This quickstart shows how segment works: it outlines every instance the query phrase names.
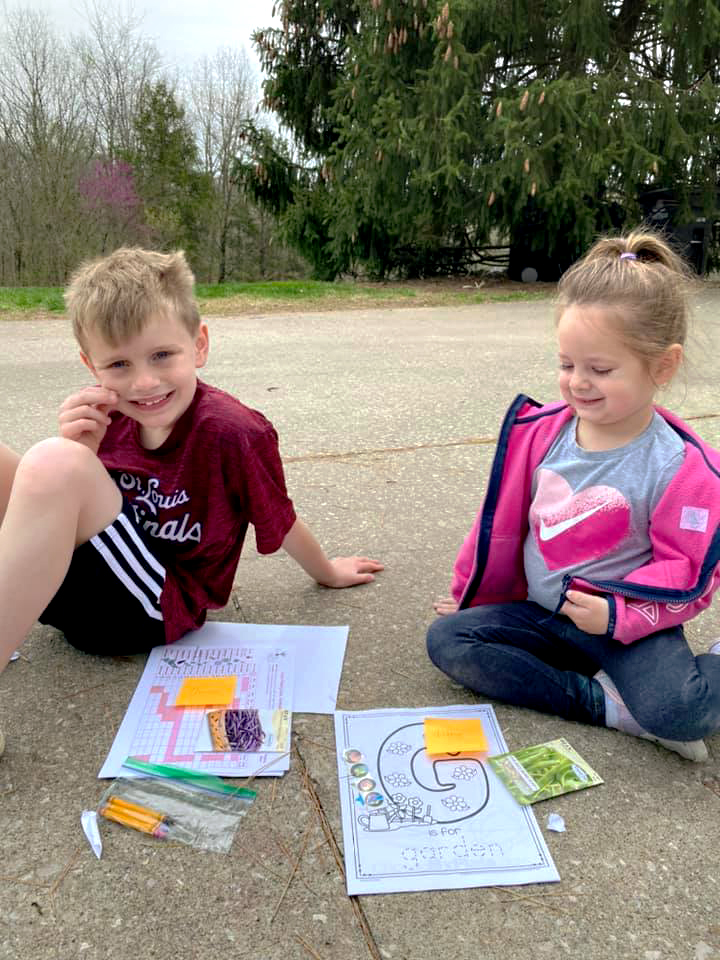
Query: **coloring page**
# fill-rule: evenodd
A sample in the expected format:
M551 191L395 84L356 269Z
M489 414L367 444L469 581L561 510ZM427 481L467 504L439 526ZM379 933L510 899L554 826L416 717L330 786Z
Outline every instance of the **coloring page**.
M489 747L488 756L508 750L491 706L485 705L413 709L386 709L357 712L338 711L334 714L348 895L558 881L559 877L532 810L517 803L486 763L486 755L471 754L428 756L424 748L424 717L429 716L480 716Z

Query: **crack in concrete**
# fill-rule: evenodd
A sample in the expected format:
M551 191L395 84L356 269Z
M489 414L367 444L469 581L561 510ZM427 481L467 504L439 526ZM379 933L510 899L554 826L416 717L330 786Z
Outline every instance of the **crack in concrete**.
M342 461L366 457L408 453L420 450L495 444L498 436L477 436L454 440L429 442L401 446L348 451L324 452L283 457L283 464L323 461ZM707 420L720 418L720 413L704 413L683 418L688 422Z
M429 442L403 446L341 452L327 452L295 456L283 457L283 464L331 460L339 461L380 455L409 453L419 450L476 445L491 444L496 443L498 437L493 436L489 437L473 437L457 440L447 441Z

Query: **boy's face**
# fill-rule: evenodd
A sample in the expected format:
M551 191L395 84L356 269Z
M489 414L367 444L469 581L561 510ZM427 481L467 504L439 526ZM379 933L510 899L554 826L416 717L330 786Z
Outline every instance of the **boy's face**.
M141 332L117 346L112 346L96 332L86 334L87 352L81 352L82 359L97 378L101 386L116 392L118 399L113 408L137 421L141 428L141 442L148 448L156 448L162 444L179 418L188 408L194 396L197 380L196 370L206 363L209 345L207 325L201 324L194 337L176 317L161 314L151 319Z

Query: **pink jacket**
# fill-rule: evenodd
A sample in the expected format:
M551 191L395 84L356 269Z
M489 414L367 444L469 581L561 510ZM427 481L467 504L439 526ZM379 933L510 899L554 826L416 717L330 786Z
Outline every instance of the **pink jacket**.
M652 515L649 531L653 554L651 560L621 580L591 581L566 575L563 590L574 588L605 595L611 607L607 635L627 645L656 631L690 620L708 606L719 582L720 544L720 453L707 445L684 422L660 407L656 408L686 443L685 460L671 481ZM512 403L503 422L483 504L456 558L451 590L461 609L482 604L527 600L527 583L524 576L523 545L527 535L532 475L563 426L574 414L564 402L542 406L521 394Z

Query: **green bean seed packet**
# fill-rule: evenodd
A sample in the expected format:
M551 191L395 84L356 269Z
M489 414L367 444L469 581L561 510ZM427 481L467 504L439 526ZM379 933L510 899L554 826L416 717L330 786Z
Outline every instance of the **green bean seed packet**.
M523 805L530 805L543 800L604 783L602 779L571 746L563 737L555 740L490 757L488 762L516 800Z

